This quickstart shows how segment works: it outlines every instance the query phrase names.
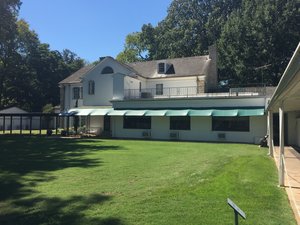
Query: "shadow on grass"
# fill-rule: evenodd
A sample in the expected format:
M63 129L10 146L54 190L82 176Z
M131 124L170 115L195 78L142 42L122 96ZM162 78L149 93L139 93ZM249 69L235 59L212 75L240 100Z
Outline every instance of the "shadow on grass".
M0 213L0 225L20 225L26 224L30 225L35 224L68 225L85 224L94 225L120 225L124 224L120 219L112 217L104 218L100 214L91 216L86 216L84 212L88 209L95 206L99 207L106 201L110 200L111 197L98 194L94 194L87 197L77 196L73 196L67 199L53 198L39 197L23 200L14 201L14 209L2 217ZM28 210L24 210L25 207Z
M80 196L75 196L68 199L50 198L46 196L40 197L32 197L40 194L33 188L40 183L50 181L56 178L48 172L74 167L87 168L97 166L101 166L102 162L99 158L86 157L87 155L97 151L116 150L124 150L120 147L115 145L103 145L100 140L77 140L16 137L0 137L0 224L85 224L122 225L122 222L117 218L112 218L86 217L83 211L97 204L97 205L109 200L111 197L102 195Z

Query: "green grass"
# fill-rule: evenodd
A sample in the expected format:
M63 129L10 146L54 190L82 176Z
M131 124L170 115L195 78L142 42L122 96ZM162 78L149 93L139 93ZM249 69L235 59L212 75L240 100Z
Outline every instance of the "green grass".
M0 224L16 225L21 224L50 224L145 225L160 225L233 224L233 212L226 202L228 197L243 209L247 215L247 220L240 219L240 224L273 225L287 225L296 224L284 190L277 187L277 172L273 161L266 156L266 150L253 145L146 141L122 140L107 140L81 139L77 140L29 137L9 137L1 136L0 141Z

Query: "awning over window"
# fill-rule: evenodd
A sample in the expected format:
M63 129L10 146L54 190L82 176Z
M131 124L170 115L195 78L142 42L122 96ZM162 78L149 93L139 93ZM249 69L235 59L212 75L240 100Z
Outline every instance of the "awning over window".
M167 112L167 110L148 110L145 114L145 116L165 116Z
M125 116L144 116L147 111L148 110L128 110L125 114Z
M93 116L104 116L108 114L110 112L114 110L110 108L110 109L108 108L106 109L95 109L88 115Z
M115 110L111 108L94 109L90 108L81 109L79 108L71 109L67 112L60 113L60 116L70 116L74 115L79 116L103 116L107 115L112 116L159 116L199 116L210 117L208 116L217 117L225 117L246 116L264 116L265 112L264 108L253 108L231 109L226 108L224 109L184 109L178 110L180 109L150 110Z
M212 112L212 116L215 117L231 117L238 116L238 110L236 109L214 109Z
M76 116L87 116L95 109L78 109L73 111L77 112L76 113Z
M124 116L125 114L128 110L114 110L110 112L106 115L113 116Z
M238 116L263 116L265 114L265 110L262 108L258 109L239 109L238 112Z
M167 116L187 116L189 112L189 110L167 110L166 115Z
M213 111L212 109L200 109L198 110L189 110L188 115L191 116L211 116Z

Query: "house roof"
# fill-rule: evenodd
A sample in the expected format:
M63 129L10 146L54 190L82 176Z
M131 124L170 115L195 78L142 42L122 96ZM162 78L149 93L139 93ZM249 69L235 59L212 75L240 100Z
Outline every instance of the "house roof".
M124 64L117 61L116 62L130 70L135 74L139 75L146 78L162 78L179 77L186 76L205 75L210 62L209 55L199 56L179 58L158 60L149 61L141 62L128 63ZM87 65L74 73L60 82L58 84L62 84L81 83L82 79L90 70L97 65ZM158 74L157 69L159 63L165 63L169 65L169 71L165 74ZM110 56L105 58L111 58ZM105 60L103 60L99 63L101 63Z
M61 84L65 84L76 83L80 83L82 78L83 77L85 76L87 72L91 70L95 65L91 64L92 65L88 65L80 69L68 77L58 83Z
M210 61L208 54L204 56L199 56L179 58L170 59L156 60L151 61L141 62L128 63L127 65L137 72L140 75L147 78L158 78L167 77L186 76L205 75ZM174 70L170 73L164 74L158 74L157 71L157 67L159 63L166 63L174 67L171 69Z

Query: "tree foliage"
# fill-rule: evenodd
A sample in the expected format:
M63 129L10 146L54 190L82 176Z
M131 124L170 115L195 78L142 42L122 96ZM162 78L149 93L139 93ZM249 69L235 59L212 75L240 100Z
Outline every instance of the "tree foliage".
M209 45L217 43L219 55L218 60L219 74L221 79L231 79L238 83L266 83L276 85L288 62L300 38L299 32L300 16L297 0L209 0L174 0L169 7L167 16L158 25L154 27L150 24L143 25L140 32L129 34L127 37L135 36L139 38L129 44L126 39L125 50L119 54L124 62L193 56L207 54L207 50ZM136 49L142 49L146 57L140 57L139 53Z
M50 49L49 45L45 43L41 43L36 33L30 29L29 24L23 20L17 20L18 10L20 6L20 1L16 0L1 0L0 3L0 91L0 108L14 106L18 106L26 110L35 111L41 111L43 106L50 104L54 105L59 104L59 91L58 82L80 68L84 65L84 61L71 51L66 49L61 52Z

